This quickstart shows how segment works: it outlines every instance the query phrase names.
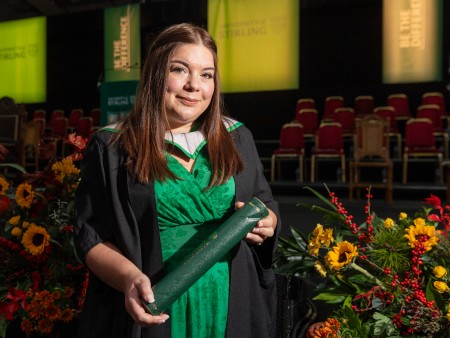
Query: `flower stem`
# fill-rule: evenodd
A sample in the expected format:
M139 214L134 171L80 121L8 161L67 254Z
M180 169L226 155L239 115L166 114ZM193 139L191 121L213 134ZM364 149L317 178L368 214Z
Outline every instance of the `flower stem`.
M362 273L371 279L379 286L384 290L386 289L386 287L384 283L370 273L365 269L361 267L355 263L351 263L349 266L354 269Z

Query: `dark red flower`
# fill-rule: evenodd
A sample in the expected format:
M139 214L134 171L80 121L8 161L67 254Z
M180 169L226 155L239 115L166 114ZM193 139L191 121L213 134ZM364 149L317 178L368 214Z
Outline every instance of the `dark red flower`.
M4 214L10 207L11 206L11 202L9 198L7 196L3 195L4 196L0 196L0 216Z

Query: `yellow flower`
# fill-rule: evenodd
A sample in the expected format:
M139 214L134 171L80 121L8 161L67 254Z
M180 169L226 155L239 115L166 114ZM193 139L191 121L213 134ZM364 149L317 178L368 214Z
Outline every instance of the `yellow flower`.
M33 255L37 255L42 253L45 249L45 247L49 245L50 236L47 232L45 228L38 226L33 223L32 222L24 234L22 238L22 243L25 248Z
M18 225L20 220L20 215L16 215L18 216L14 216L10 218L9 223L12 225Z
M334 240L333 235L333 231L332 229L328 229L324 230L322 225L321 224L317 224L316 228L312 231L312 236L309 242L309 251L311 255L318 256L320 247L325 246L325 247L329 247L332 241L333 242Z
M4 177L0 177L0 195L5 195L9 187L9 184Z
M67 176L74 175L78 175L80 172L80 170L74 166L72 160L70 159L65 158L61 161L57 162L52 165L52 169L54 172L58 181L63 182L65 177Z
M326 277L327 273L326 269L325 268L321 262L320 261L316 261L316 264L315 262L314 267L316 270L322 277Z
M450 310L446 315L447 320L450 321Z
M395 224L394 220L390 218L386 218L384 222L384 227L388 229L394 228Z
M24 221L22 224L22 228L25 229L31 224L27 221Z
M402 212L399 214L399 220L402 220L407 218L408 217L406 213Z
M444 267L440 266L436 266L433 270L433 273L436 278L440 278L444 277L447 273L447 271Z
M448 291L449 289L448 285L444 282L440 281L437 281L433 282L433 285L439 293L443 293Z
M16 193L16 201L19 206L23 208L30 208L34 197L34 193L32 190L32 186L27 183L23 183L18 186Z
M351 243L347 241L343 241L334 246L332 251L329 251L325 257L326 262L329 267L337 271L351 263L352 259L358 255L357 249L358 248Z
M429 226L425 225L425 220L421 218L414 219L414 225L412 225L408 228L404 230L408 233L403 236L409 240L409 245L414 248L417 243L420 236L425 236L426 241L422 243L425 245L427 251L431 250L432 247L437 244L438 238L436 235L436 230L434 226Z
M12 236L16 237L20 237L22 234L22 229L18 227L13 227L11 231Z

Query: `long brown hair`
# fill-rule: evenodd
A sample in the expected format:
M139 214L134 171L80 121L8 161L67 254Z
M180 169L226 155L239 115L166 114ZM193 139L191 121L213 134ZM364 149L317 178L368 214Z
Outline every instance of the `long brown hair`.
M122 132L116 135L127 154L127 170L143 183L156 179L162 181L176 178L172 171L168 168L165 151L165 132L170 129L166 112L164 97L167 86L167 79L170 60L175 49L184 44L201 44L210 50L213 56L215 69L214 76L215 89L209 107L198 119L199 129L205 136L213 174L209 187L224 183L234 174L240 172L243 168L243 163L238 153L231 136L227 131L222 119L224 115L223 106L219 89L219 80L217 60L217 47L213 39L205 29L188 23L184 23L171 26L162 31L155 39L148 52L144 65L134 107L127 117L121 123L120 128Z

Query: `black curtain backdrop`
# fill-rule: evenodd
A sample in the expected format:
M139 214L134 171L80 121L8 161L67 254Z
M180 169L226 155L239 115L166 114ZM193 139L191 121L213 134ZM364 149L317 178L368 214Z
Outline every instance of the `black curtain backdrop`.
M381 84L382 60L382 0L300 0L300 88L296 90L229 94L223 96L228 112L234 117L244 122L253 132L257 140L278 140L280 126L293 118L297 98L311 97L315 99L320 115L325 97L331 95L343 95L347 106L352 106L354 98L359 95L374 95L376 105L385 105L388 94L402 92L408 94L413 113L420 103L421 95L428 91L440 91L448 96L450 45L450 20L445 20L450 14L450 4L444 0L443 81L428 83L385 85ZM79 107L87 111L100 105L100 94L97 86L103 75L103 11L98 10L48 18L47 102L43 104L30 104L26 106L29 113L38 108L44 108L48 111L57 108L65 109L67 113L70 109ZM148 45L159 30L170 24L186 21L207 25L207 0L157 0L141 4L141 35L143 60Z

